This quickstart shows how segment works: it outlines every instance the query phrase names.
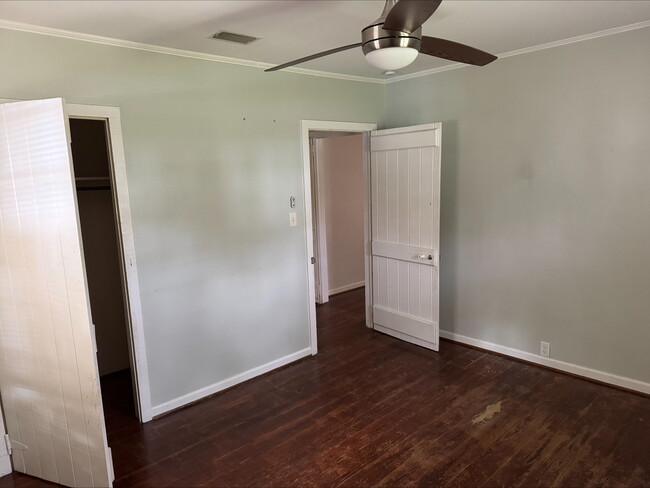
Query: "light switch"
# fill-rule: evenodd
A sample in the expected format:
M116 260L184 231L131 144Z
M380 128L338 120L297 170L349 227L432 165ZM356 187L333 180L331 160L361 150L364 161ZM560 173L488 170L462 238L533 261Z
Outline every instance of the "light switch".
M289 219L290 227L294 227L297 226L297 216L296 212L290 212L289 215Z

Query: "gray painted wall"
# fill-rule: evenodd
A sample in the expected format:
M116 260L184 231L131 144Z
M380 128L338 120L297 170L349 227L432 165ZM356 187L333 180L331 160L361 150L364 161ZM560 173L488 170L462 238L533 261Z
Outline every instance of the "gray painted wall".
M650 60L650 28L501 60L485 68L467 68L383 86L281 73L266 74L256 69L201 61L0 29L0 97L26 99L62 96L73 103L114 105L121 109L154 406L301 349L308 346L306 262L302 213L297 228L288 228L288 197L295 194L302 209L302 181L299 138L299 119L377 122L382 128L439 121L443 123L441 328L469 336L536 353L541 339L550 342L554 358L649 382L650 252L650 166Z
M381 123L384 112L383 86L285 73L264 73L258 69L190 59L0 29L0 97L23 99L62 97L71 103L119 106L121 111L151 385L152 401L154 406L308 347L308 309L300 137L300 119L313 119ZM298 197L299 227L290 228L288 219L290 195Z
M540 341L551 342L551 357L643 381L650 379L650 156L650 28L504 59L484 68L465 68L387 85L387 125L391 127L441 121L443 125L442 159L441 274L441 329L539 354Z

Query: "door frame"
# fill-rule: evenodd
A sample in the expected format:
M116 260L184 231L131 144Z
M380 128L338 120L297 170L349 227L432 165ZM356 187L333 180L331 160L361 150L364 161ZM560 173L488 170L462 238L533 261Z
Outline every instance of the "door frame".
M311 354L314 355L318 353L317 337L315 285L315 268L310 259L314 256L313 236L312 197L311 155L309 131L355 132L363 134L363 163L365 188L364 211L364 239L365 273L366 317L366 325L372 329L372 272L370 248L371 233L370 229L371 221L370 214L371 210L370 177L370 132L377 129L377 123L341 122L335 121L301 120L300 124L303 167L303 190L305 229L305 245L307 260L308 310L308 321L310 340Z
M123 290L125 301L129 354L132 371L136 412L142 424L152 420L150 389L145 343L141 301L131 211L127 180L126 164L121 126L120 109L116 107L73 104L65 104L68 118L106 121L107 127L107 139L110 147L109 166L114 206L118 229L118 246L120 250L120 264Z
M122 284L126 300L127 335L132 376L136 413L141 423L152 421L152 412L148 366L146 352L140 291L137 267L131 211L127 180L126 164L121 126L121 116L119 107L65 103L65 110L68 118L99 120L107 121L107 138L110 148L109 167L115 212L118 223L118 245L120 249L120 257ZM0 103L9 103L29 100L0 98Z
M315 301L319 304L325 304L329 299L329 282L327 254L327 230L325 214L323 179L323 171L322 164L318 164L319 152L317 146L317 139L310 137L311 177L311 194L313 207L312 210L312 222L314 237L314 247L313 254L316 259L314 266L315 284Z

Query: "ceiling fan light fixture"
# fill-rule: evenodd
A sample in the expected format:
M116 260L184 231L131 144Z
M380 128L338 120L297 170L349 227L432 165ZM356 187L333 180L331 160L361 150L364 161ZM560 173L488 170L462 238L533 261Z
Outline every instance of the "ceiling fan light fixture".
M401 69L411 64L417 57L419 53L417 49L410 47L388 47L375 50L366 53L366 60L372 65L383 71L393 71Z
M411 33L399 31L391 31L383 29L383 23L378 23L367 27L362 32L362 49L368 63L382 71L395 71L403 68L409 65L417 58L421 45L421 27Z
M387 0L381 16L361 31L361 42L343 46L300 58L277 66L270 67L264 71L276 71L319 58L351 49L361 47L367 62L383 71L385 75L410 65L417 57L419 53L461 63L478 66L483 66L496 60L497 56L457 42L422 35L422 26L438 8L442 0Z

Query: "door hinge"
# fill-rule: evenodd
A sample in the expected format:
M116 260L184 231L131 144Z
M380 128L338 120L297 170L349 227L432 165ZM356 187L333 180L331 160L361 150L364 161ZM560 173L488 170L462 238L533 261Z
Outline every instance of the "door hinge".
M19 442L14 440L14 441L11 440L8 434L4 434L4 438L7 454L10 455L13 453L13 449L24 450L30 449L25 445Z
M316 259L315 257L311 257L311 264L316 264Z
M95 354L99 353L98 352L98 349L96 335L96 328L95 324L91 322L91 336Z

